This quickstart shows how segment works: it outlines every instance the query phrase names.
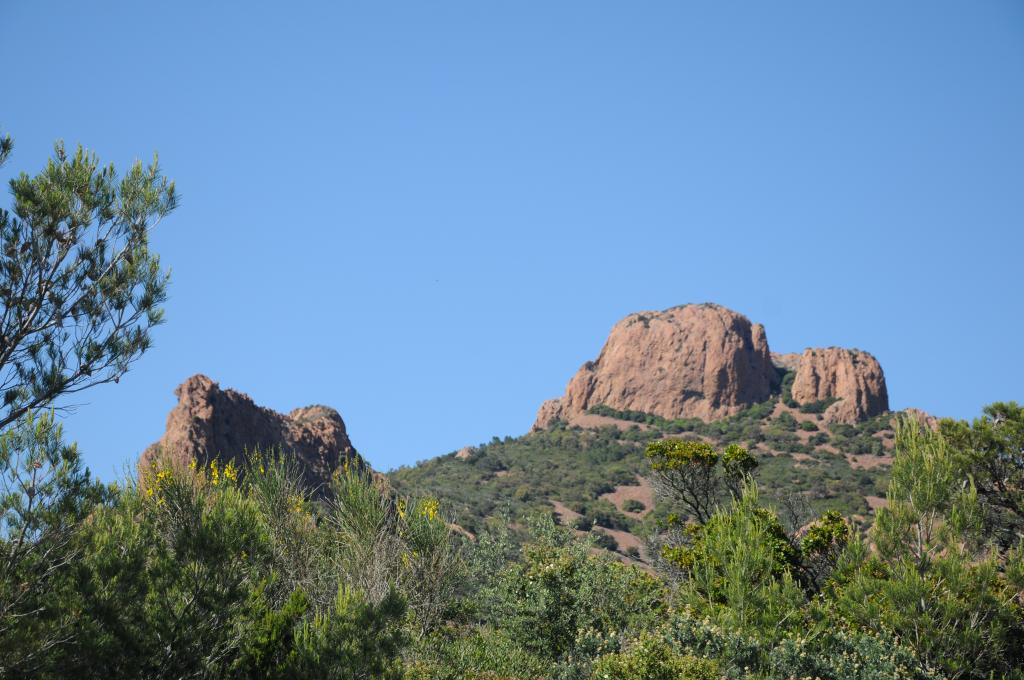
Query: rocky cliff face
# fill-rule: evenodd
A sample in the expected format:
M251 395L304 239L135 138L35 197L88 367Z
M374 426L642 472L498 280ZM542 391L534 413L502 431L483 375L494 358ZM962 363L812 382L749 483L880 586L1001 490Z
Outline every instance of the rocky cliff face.
M299 408L286 415L256 405L249 396L230 389L225 390L205 375L196 375L187 380L174 391L180 402L168 415L166 431L162 438L143 453L139 466L144 468L159 457L174 464L185 465L194 458L202 467L218 457L223 463L233 459L238 467L244 466L245 450L280 451L285 455L294 458L306 484L315 490L327 484L332 474L347 460L364 464L349 440L343 420L335 410L322 406Z
M888 411L888 397L884 375L877 359L865 352L843 348L807 349L803 353L779 354L770 352L764 328L735 312L714 304L685 305L660 312L643 312L630 315L614 326L597 360L586 363L570 381L563 397L542 403L533 430L546 429L556 420L584 425L583 414L600 404L621 411L641 411L670 419L696 417L707 421L726 417L776 394L780 372L795 372L791 396L801 404L832 401L822 416L826 421L853 423Z
M823 416L825 421L853 423L889 411L887 388L880 363L870 354L857 350L833 347L825 349L807 349L800 358L792 388L793 400L803 404L835 399L834 403L825 410Z
M702 304L677 307L660 312L633 313L614 326L598 358L585 364L571 380L562 398L545 402L538 413L533 429L543 429L556 419L570 422L593 406L603 405L619 410L643 411L667 418L695 417L710 420L727 416L770 397L778 374L772 363L764 329L760 324L752 324L746 317L718 305Z

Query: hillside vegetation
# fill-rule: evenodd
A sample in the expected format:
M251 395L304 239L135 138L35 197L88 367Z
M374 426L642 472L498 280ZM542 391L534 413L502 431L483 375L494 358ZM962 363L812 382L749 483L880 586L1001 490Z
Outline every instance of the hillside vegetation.
M389 480L400 493L437 495L451 509L458 524L474 534L486 526L488 518L523 515L528 512L554 512L561 523L608 536L618 535L625 545L614 546L604 537L603 543L634 559L647 549L628 550L641 544L668 511L655 497L648 482L649 467L644 455L646 443L668 437L704 441L718 448L737 443L749 449L759 465L752 473L766 501L790 510L794 521L834 508L862 527L885 493L893 441L892 414L885 414L855 425L822 422L818 404L807 407L786 406L784 394L728 418L709 423L694 419L670 421L640 412L620 412L600 406L590 410L600 426L585 428L558 423L550 429L512 438L498 439L388 473ZM624 508L627 498L639 499L644 507Z
M646 471L661 496L660 519L640 521L650 533L648 565L630 566L598 549L598 532L575 532L557 524L547 503L520 497L522 515L501 511L497 501L469 538L436 497L405 494L356 465L339 470L328 489L312 495L298 471L282 457L254 452L241 470L231 461L181 467L154 459L139 480L105 487L92 483L50 416L32 416L0 438L6 489L0 587L0 669L5 677L400 678L824 678L1022 678L1024 666L1024 480L1018 460L1024 444L1024 408L996 403L974 424L945 421L937 432L908 417L896 423L887 501L862 533L834 509L816 514L796 529L753 479L759 458L735 443L720 449L697 439L659 438L648 441L640 455L610 431L555 430L483 449L561 443L623 475ZM441 469L473 469L489 455L435 464ZM579 504L597 493L583 476ZM598 502L586 511L603 524L619 520L603 517ZM550 481L543 494L575 488ZM571 469L567 453L564 465L547 476L552 479Z

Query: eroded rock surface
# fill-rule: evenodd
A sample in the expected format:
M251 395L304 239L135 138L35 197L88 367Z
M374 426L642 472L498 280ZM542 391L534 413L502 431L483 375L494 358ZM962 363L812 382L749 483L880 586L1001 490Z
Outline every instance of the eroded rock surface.
M667 418L694 417L709 420L725 417L770 397L779 374L772 363L764 328L759 324L753 324L743 315L715 304L696 304L676 307L660 312L643 312L631 314L614 326L598 358L585 364L570 381L563 398L545 402L538 413L533 429L546 429L555 419L570 422L593 406L604 405L620 411L632 410L655 414Z
M792 388L793 399L801 404L807 404L829 400L837 400L824 411L823 418L829 422L853 423L889 411L887 387L880 363L869 353L853 349L832 347L824 349L808 348L800 358Z
M342 418L336 410L323 406L313 406L296 409L287 415L256 405L249 396L231 389L221 389L217 383L203 375L195 375L184 382L175 391L179 404L168 414L166 431L160 441L147 448L140 461L142 470L159 457L173 464L184 465L194 459L200 466L207 466L212 459L219 459L225 464L232 459L239 468L245 465L245 452L258 449L262 451L278 451L295 460L305 483L313 490L324 488L333 473L346 461L364 464L350 441Z

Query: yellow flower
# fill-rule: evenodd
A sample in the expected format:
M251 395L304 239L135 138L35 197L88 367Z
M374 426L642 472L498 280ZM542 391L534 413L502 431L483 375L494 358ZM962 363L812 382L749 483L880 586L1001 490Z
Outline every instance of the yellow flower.
M438 501L432 498L427 498L420 503L420 516L431 520L435 519L439 508Z
M224 477L229 480L233 482L237 482L237 471L234 466L233 461L229 461L227 465L224 469Z

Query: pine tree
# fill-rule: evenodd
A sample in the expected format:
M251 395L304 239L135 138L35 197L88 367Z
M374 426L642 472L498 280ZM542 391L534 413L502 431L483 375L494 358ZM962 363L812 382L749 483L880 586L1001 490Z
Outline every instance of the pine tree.
M101 167L97 156L80 147L70 156L59 141L53 157L41 173L33 177L23 173L10 182L14 208L0 211L0 431L32 410L53 404L60 398L102 383L117 382L133 362L151 346L150 330L163 319L159 305L165 300L168 275L160 269L158 257L149 251L149 232L178 205L174 184L163 177L156 159L147 167L137 161L121 179L112 165ZM0 162L6 161L14 145L7 135L0 142Z

